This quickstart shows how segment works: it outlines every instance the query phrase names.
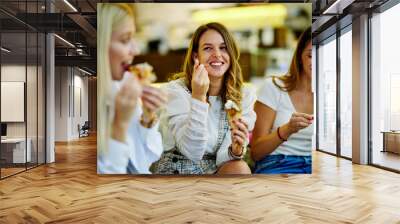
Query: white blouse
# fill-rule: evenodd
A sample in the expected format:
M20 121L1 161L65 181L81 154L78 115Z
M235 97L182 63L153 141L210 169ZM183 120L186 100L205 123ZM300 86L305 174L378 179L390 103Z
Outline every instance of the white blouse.
M130 160L134 171L140 174L150 174L149 167L153 163L159 159L163 151L161 136L160 132L158 131L159 123L155 124L152 128L146 128L141 125L140 121L142 110L141 102L136 103L136 107L129 124L126 142L121 142L110 138L108 141L108 147L105 153L101 155L98 155L97 168L99 174L126 174L129 162ZM125 73L123 81L113 81L112 88L110 108L114 108L115 96L127 76ZM114 117L113 109L110 109L111 117Z
M160 158L163 150L161 136L158 130L158 123L151 128L145 128L140 123L140 118L142 111L141 106L138 105L129 125L126 142L121 142L110 138L108 141L108 148L105 154L101 155L98 155L97 168L99 174L126 174L129 161L131 162L138 174L150 174L149 167Z
M269 107L275 111L276 115L271 131L275 131L279 127L287 123L290 119L292 115L296 110L287 91L283 91L280 89L273 83L272 78L267 78L263 84L260 88L258 92L258 97L257 101ZM302 129L296 133L292 134L288 139L288 140L279 145L271 154L272 155L281 154L286 155L311 156L312 142L313 128L314 122L306 128ZM280 80L276 79L279 84L283 84Z
M182 85L183 79L168 82L163 88L168 94L168 103L165 110L161 116L160 130L163 137L163 141L164 151L168 151L177 146L180 152L189 159L195 161L200 161L205 153L216 154L216 164L218 166L225 162L233 159L230 155L228 149L232 142L231 137L231 133L229 129L226 133L219 149L215 149L218 138L219 121L221 114L221 109L223 109L221 97L217 96L211 96L208 98L210 104L194 99L188 91ZM243 88L242 113L242 118L248 125L249 131L253 130L256 117L253 107L256 99L256 95L254 90L250 88Z

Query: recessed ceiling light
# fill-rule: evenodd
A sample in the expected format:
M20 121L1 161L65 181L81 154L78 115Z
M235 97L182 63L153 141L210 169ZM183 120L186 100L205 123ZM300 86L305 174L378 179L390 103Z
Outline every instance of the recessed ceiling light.
M2 47L1 46L1 51L3 51L7 53L10 53L12 51L6 48Z
M78 12L78 10L69 2L67 1L69 0L64 0L64 1L73 11Z
M56 34L53 35L68 45L74 48L75 48L75 45L74 45L65 39L60 36Z
M79 70L84 73L90 76L93 75L91 73L85 70L78 67L78 71Z
M356 0L337 0L333 2L328 8L324 10L322 14L326 15L329 14L342 14L344 9L353 3Z

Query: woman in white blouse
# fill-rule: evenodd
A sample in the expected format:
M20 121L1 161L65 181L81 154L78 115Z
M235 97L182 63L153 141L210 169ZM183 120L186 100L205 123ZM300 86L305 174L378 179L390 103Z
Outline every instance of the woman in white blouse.
M119 3L109 4L98 4L98 45L97 64L98 70L98 129L97 133L98 161L97 168L99 174L124 174L149 173L149 167L153 162L158 160L163 150L161 136L158 130L157 117L154 112L167 101L160 90L149 86L142 86L134 75L126 71L126 67L132 63L134 56L138 53L136 44L133 38L135 30L133 9L130 4ZM143 116L142 105L149 111L149 116Z
M183 72L177 75L175 80L168 83L164 88L168 92L169 98L166 111L162 116L161 128L163 137L163 142L165 151L160 160L156 165L156 173L167 174L247 174L251 173L247 164L242 160L248 140L248 132L253 128L256 117L253 107L255 100L255 93L243 86L242 74L239 63L239 50L233 38L224 26L218 23L210 23L201 26L195 31L188 49L183 67ZM224 105L229 99L234 102L240 107L242 116L238 119L234 119L230 127Z
M274 77L266 79L259 91L255 109L258 118L253 132L251 152L253 158L256 162L255 173L274 174L301 173L311 173L311 167L312 161L311 154L312 150L313 120L313 94L311 90L311 70L312 66L311 59L312 52L311 45L311 28L308 28L300 37L297 47L292 60L288 74L281 77Z

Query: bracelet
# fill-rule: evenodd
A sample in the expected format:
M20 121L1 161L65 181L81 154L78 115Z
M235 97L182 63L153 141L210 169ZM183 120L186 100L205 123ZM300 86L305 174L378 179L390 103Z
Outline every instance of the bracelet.
M279 132L280 128L279 126L277 129L277 134L280 140L284 141L283 142L287 141L287 139L284 139L280 134L280 130Z
M232 150L232 146L229 146L229 147L228 151L230 156L235 160L240 160L244 157L245 153L245 148L242 149L242 151L241 155L238 156L233 153Z

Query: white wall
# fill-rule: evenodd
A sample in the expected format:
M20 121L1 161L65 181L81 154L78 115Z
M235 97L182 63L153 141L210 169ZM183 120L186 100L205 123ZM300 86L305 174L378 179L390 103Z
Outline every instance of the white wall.
M69 90L68 91L70 81L68 80L70 79L68 71L69 71L67 67L56 67L55 70L55 141L68 141L68 116L69 118L68 103L69 98L68 94Z
M25 120L24 116L25 84L24 82L7 82L1 81L1 122L24 122Z
M1 80L4 81L25 81L25 65L2 65L1 68ZM28 68L29 69L30 69L29 65Z
M55 108L56 130L55 141L67 141L79 138L78 128L78 124L83 125L88 119L88 78L83 76L81 72L75 68L69 67L56 67L56 77Z
M25 65L20 65L17 64L13 65L2 65L1 68L1 81L8 81L12 82L16 81L21 82L25 82L25 75L26 73L25 68L26 70ZM7 135L10 137L24 137L25 135L25 126L24 122L9 122L7 126ZM33 68L28 66L28 71L32 69ZM7 108L1 108L1 110L7 110Z
M83 77L79 75L75 75L75 84L74 82L75 87L79 87L81 90L81 98L82 114L81 116L77 116L80 118L80 122L83 122L88 120L88 77ZM81 72L80 74L82 74Z
M32 66L27 66L27 68L23 65L13 64L15 65L2 65L1 68L1 81L8 81L12 82L16 81L21 82L26 82L25 78L26 74L26 68L28 73L28 74L32 74L33 70L36 68ZM7 122L7 136L10 137L25 137L25 122ZM36 91L33 93L27 93L27 96L32 98L33 96L36 97ZM30 114L28 114L28 119L29 121L33 120L30 116ZM7 110L7 108L1 108L1 110ZM33 101L28 99L27 98L28 102ZM36 70L35 70L35 74L36 74Z

